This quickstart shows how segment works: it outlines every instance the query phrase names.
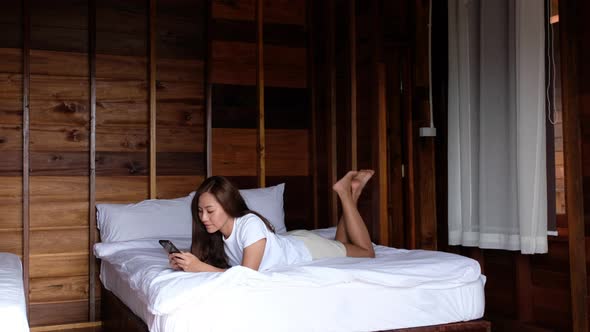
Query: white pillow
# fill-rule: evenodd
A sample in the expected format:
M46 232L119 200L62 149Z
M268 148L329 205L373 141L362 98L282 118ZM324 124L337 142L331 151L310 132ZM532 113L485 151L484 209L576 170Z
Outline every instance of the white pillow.
M131 240L153 238L182 237L192 236L192 224L191 203L193 194L184 197L173 199L161 199L145 200L141 202L133 204L97 204L97 225L100 230L101 240L105 242L127 241Z
M286 230L284 219L283 196L285 185L286 184L282 183L278 185L264 188L248 189L240 189L239 191L246 203L249 209L257 212L269 220L269 221L275 228L276 233L284 233Z

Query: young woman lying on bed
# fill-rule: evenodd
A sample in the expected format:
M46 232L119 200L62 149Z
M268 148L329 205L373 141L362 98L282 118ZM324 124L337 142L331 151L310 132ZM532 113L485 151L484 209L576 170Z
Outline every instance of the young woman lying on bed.
M365 185L375 172L371 170L349 171L349 172L333 185L333 189L338 195L342 204L343 213L337 226L335 241L326 239L306 230L291 231L281 235L275 233L273 227L268 220L256 212L249 210L238 190L225 177L214 176L205 180L197 190L191 205L192 215L196 225L193 241L195 254L184 252L169 255L170 265L175 269L193 272L221 272L231 266L240 265L256 270L265 270L274 266L298 263L320 258L345 256L354 257L376 257L367 228L357 208L358 199Z

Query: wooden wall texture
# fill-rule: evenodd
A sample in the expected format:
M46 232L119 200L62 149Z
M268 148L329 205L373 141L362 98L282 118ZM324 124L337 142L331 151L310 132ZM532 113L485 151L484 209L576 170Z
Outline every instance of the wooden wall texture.
M339 209L331 190L332 181L353 166L379 170L359 204L375 242L401 247L448 250L479 259L486 274L487 315L498 330L561 331L571 329L570 260L567 236L551 239L549 255L524 256L509 252L446 247L446 147L445 138L446 2L434 0L433 39L435 125L440 133L436 139L418 137L418 128L429 125L427 42L428 1L289 0L264 2L264 65L266 185L286 182L285 209L288 228L328 227L335 224ZM2 2L0 13L0 219L0 250L21 254L29 269L30 323L34 326L86 321L91 320L88 246L93 202L137 202L149 197L149 84L149 0L102 0L94 2L86 0L29 1L25 12L21 1ZM162 198L187 195L208 173L228 176L243 189L258 184L255 0L225 1L159 1L156 10L156 196ZM96 126L96 187L92 189L89 165L91 150L90 47L93 31L95 36ZM580 82L580 98L584 183L590 175L587 159L587 83ZM23 82L30 83L30 128L23 127ZM211 107L211 170L207 170L207 99ZM23 134L30 136L28 173L23 174ZM30 15L30 39L23 34L24 18ZM586 59L587 47L579 43L579 58ZM589 16L588 5L579 5L578 11ZM28 178L31 186L23 192L23 181ZM26 76L26 62L30 63L30 74ZM581 62L581 74L589 71ZM561 217L557 225L568 225ZM25 44L32 50L23 53Z
M2 3L0 45L0 152L0 250L19 254L30 268L29 277L30 324L34 326L86 321L91 318L88 246L93 204L104 202L136 202L149 197L150 124L149 107L150 63L149 0L115 1L62 0L51 2L36 0L28 2L18 1ZM212 83L212 174L227 175L243 188L256 186L256 176L256 25L254 19L255 0L234 2L180 1L158 1L155 20L156 66L156 198L181 197L196 188L206 175L206 85ZM304 0L265 3L264 16L266 166L267 186L286 182L285 209L290 228L313 228L310 165L310 147L311 117L307 84L307 8ZM29 204L23 205L23 133L30 134L30 171ZM28 60L30 66L30 130L23 129L23 65ZM90 92L91 65L95 65L96 127L92 132ZM90 185L92 177L90 170L91 136L95 133L95 188ZM24 39L24 18L30 14L30 39ZM97 280L95 311L100 307L100 285ZM23 213L30 213L30 227L25 227ZM26 54L23 49L28 42L31 50ZM88 53L93 41L96 53ZM207 68L211 79L207 82Z
M432 138L418 137L418 127L429 126L427 47L428 1L324 1L313 4L311 9L313 68L314 120L316 124L317 191L318 227L335 225L338 211L329 208L335 198L330 196L331 183L355 165L360 169L367 168L375 169L376 173L359 202L359 207L375 242L401 247L433 249L437 248L434 161L434 146ZM357 135L351 138L351 127ZM356 29L349 30L352 23Z
M310 150L311 120L309 93L307 86L307 9L305 0L263 1L264 113L266 169L266 186L286 183L285 196L286 223L290 229L313 227L310 161ZM211 58L212 152L212 174L228 177L241 188L257 187L257 142L258 114L256 80L257 76L255 0L236 1L213 1L211 10L210 35Z

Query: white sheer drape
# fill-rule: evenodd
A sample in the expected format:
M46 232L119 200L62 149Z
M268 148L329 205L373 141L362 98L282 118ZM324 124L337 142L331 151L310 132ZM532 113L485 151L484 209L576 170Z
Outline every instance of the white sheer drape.
M448 152L449 241L451 245L477 246L485 248L520 250L524 253L547 253L547 218L545 141L544 0L449 0L449 55Z

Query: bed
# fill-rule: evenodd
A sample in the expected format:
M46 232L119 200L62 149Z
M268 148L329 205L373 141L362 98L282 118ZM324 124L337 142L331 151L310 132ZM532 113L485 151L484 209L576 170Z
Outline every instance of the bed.
M0 253L0 323L1 321L0 329L15 332L24 332L29 331L26 308L25 296L23 282L22 264L18 256L8 253Z
M484 313L484 293L485 279L477 262L462 256L434 251L397 249L375 245L376 259L343 257L325 259L258 272L238 265L223 273L188 273L169 269L166 252L158 245L158 238L169 238L180 248L188 249L190 245L191 210L179 212L178 207L193 199L189 196L173 200L152 200L130 205L100 205L97 219L103 241L94 245L95 255L101 259L100 279L104 288L102 301L103 327L108 331L256 331L490 331L489 323L481 320ZM260 203L273 206L272 195L276 196L277 211L264 211L276 228L281 228L282 188L265 188ZM256 211L257 192L245 194L249 206ZM314 230L321 236L334 238L335 228ZM186 218L184 226L170 225L171 220L176 220ZM158 225L168 219L166 227ZM141 226L139 238L136 231Z

